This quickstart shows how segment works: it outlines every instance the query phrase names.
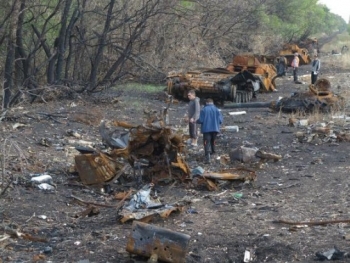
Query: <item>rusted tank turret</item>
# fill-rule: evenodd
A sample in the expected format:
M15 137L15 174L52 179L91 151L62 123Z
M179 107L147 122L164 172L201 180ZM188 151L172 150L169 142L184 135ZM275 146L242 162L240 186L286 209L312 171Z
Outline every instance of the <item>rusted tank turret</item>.
M282 56L286 58L287 60L287 64L290 66L294 58L294 54L297 53L298 53L299 61L299 65L306 65L311 63L311 57L310 57L308 49L304 48L300 48L298 45L294 44L287 44L285 45L284 45L283 49L279 51L279 56Z
M225 68L199 68L185 72L177 71L172 71L168 73L167 80L167 93L181 99L187 99L188 90L195 89L198 97L204 98L211 97L217 102L224 103L224 101L229 101L239 103L244 103L248 102L254 97L257 92L267 92L275 90L275 84L274 80L277 75L276 68L271 64L261 63L255 55L251 54L242 54L234 57L232 62Z
M309 92L298 92L294 93L291 97L285 97L279 100L270 102L264 102L231 104L223 106L226 108L269 108L275 111L280 111L289 113L292 112L311 112L313 111L328 112L332 110L339 110L344 107L344 102L343 98L336 95L332 93L331 88L330 82L326 79L318 79L315 84L309 84Z
M255 75L260 77L261 84L261 91L267 92L276 90L276 86L274 80L277 75L277 70L273 64L260 62L257 56L249 54L242 55L238 55L234 57L232 62L227 66L227 70L231 72L236 72L238 73L246 70Z

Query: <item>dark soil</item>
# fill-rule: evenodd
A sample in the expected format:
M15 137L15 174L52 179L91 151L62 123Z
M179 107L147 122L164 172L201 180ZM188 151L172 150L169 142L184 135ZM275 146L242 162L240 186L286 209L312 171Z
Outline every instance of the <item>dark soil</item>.
M239 125L239 133L223 131L218 138L217 157L227 154L233 149L244 144L283 156L282 161L268 162L259 168L255 163L232 162L226 166L215 159L210 166L203 163L203 151L201 145L196 149L188 149L186 159L191 168L201 166L210 171L218 171L223 168L248 167L256 171L258 181L251 183L219 181L219 191L209 191L186 182L179 182L155 186L161 199L166 203L188 198L192 201L191 206L197 213L174 213L164 219L154 217L150 224L191 235L188 253L185 262L243 262L244 251L249 250L253 253L253 262L317 262L316 252L325 252L335 247L342 251L350 252L348 236L350 229L348 223L331 223L323 225L291 225L273 222L281 219L295 222L312 221L350 220L349 205L349 179L350 159L349 142L327 141L323 135L313 136L309 141L296 139L296 131L303 131L306 135L312 126L333 121L333 131L348 131L350 123L332 120L329 114L294 115L274 112L269 109L244 109L248 114L230 117L229 112L242 110L222 108L225 126ZM109 194L101 192L102 186L86 186L81 183L78 176L68 172L74 161L74 156L80 154L74 149L76 138L67 136L67 130L74 130L83 136L81 140L92 143L92 147L104 148L98 129L101 120L120 120L141 124L144 120L143 109L151 109L159 111L166 105L161 93L125 92L121 94L108 92L91 97L78 96L74 98L44 103L24 104L11 110L1 123L2 189L10 180L14 181L0 198L0 262L146 262L147 258L129 254L124 250L131 231L131 222L120 224L115 208L100 207L100 214L89 217L78 217L78 213L86 209L71 197L72 193L85 201L117 205L119 201L114 198L114 193L136 187L133 181L109 182L113 192ZM307 90L309 78L302 79L306 84L294 84L290 75L278 81L278 92L258 94L257 101L274 101L280 96L288 96L294 92ZM321 76L329 79L336 94L349 88L349 73L342 69L338 69L325 62ZM31 174L46 172L52 176L56 185L56 191L43 191L28 183ZM174 127L186 129L186 124L182 120L187 108L187 102L180 102L170 107L170 121ZM25 238L7 237L4 227L47 240L29 240ZM288 127L290 117L309 120L309 127ZM306 65L299 74L309 77ZM234 198L234 193L243 193L242 198ZM346 254L340 262L350 262ZM39 215L45 215L47 219L41 219ZM24 125L15 128L16 123ZM145 177L143 183L150 182Z

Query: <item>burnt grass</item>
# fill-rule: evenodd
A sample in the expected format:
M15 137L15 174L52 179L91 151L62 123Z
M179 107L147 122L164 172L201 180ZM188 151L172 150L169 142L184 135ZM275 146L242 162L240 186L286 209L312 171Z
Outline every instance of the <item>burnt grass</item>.
M231 162L226 166L215 160L209 165L204 164L200 137L198 149L186 149L186 160L192 169L199 166L211 171L218 171L224 168L247 167L256 170L257 180L253 183L218 181L219 191L209 191L192 183L178 181L155 186L163 203L171 203L186 198L192 201L189 207L195 209L196 213L173 213L167 218L154 217L150 224L190 235L190 243L185 262L243 262L244 251L249 250L253 253L253 262L318 262L315 252L325 252L336 246L339 250L350 253L348 236L350 232L349 223L333 223L322 225L291 225L273 222L281 219L295 222L312 221L350 220L349 205L349 179L350 159L349 142L326 141L320 136L307 141L299 141L294 134L298 131L307 132L308 127L293 127L288 125L291 114L275 112L267 108L249 109L222 109L225 126L239 125L239 133L224 131L219 136L217 150L219 156L227 154L233 149L244 144L283 156L279 162L268 162L260 167L252 163ZM131 231L131 222L120 223L115 208L99 207L100 214L83 217L78 214L87 208L71 198L72 194L86 201L91 202L117 205L119 201L114 198L115 193L137 187L131 175L124 175L128 179L108 182L113 192L109 194L101 192L102 185L92 186L83 185L76 174L68 173L74 162L74 156L79 154L74 148L74 138L68 136L67 131L72 129L82 135L81 140L92 143L92 147L104 147L98 129L101 120L119 120L141 124L144 120L143 109L160 110L166 106L162 90L154 93L140 92L118 92L106 91L91 97L77 96L73 99L52 100L45 103L23 104L11 110L1 124L2 185L12 182L0 199L0 262L147 262L147 258L130 254L124 250ZM309 78L302 79L306 84L294 84L289 71L287 76L278 80L278 92L258 94L257 101L274 101L280 96L288 96L293 92L303 91L307 89ZM330 64L324 63L321 77L329 78L334 92L341 93L349 88L349 74L343 69L336 69ZM56 191L44 191L29 183L30 174L46 172L51 175L56 185ZM170 123L177 128L187 128L182 120L187 108L187 102L180 102L170 107ZM330 116L295 114L296 119L309 119L310 126L331 121ZM5 227L43 240L12 236L7 238ZM350 122L334 123L333 129L344 131L350 128ZM228 112L246 110L245 115L229 116ZM305 65L299 75L309 75ZM350 262L346 254L339 262ZM234 193L241 193L242 197L236 198ZM143 183L149 183L148 178L143 178Z

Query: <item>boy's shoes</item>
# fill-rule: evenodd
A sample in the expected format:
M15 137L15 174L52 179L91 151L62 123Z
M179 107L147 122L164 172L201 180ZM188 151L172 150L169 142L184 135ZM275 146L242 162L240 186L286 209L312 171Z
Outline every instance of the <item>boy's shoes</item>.
M197 144L191 144L191 147L197 147L199 145Z

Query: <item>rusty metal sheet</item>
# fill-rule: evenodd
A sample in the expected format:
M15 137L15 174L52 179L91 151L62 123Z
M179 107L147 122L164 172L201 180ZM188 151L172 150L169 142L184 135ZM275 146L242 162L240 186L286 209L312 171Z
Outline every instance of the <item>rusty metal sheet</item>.
M178 156L177 154L176 158L177 162L176 163L174 162L171 163L172 166L180 168L186 175L189 175L190 173L190 169L188 165L179 154Z
M103 139L113 150L107 155L107 159L100 156L84 155L76 156L76 168L84 184L95 184L104 182L109 179L111 179L113 175L120 176L119 173L126 162L132 166L141 159L145 159L149 162L142 176L151 176L154 181L158 181L168 178L172 180L173 176L181 178L190 174L190 170L186 162L179 154L184 150L185 146L182 134L176 133L172 127L167 126L164 117L169 106L159 113L156 111L143 111L147 118L146 122L141 125L133 125L123 122L115 121L112 123L118 127L129 128L128 139L126 147L121 148L117 145L114 137L112 137L115 131L107 125L101 125L99 130ZM119 166L114 167L113 160ZM120 157L124 157L123 161Z
M158 215L163 218L167 218L171 213L176 212L182 212L184 207L176 205L174 206L166 206L156 209L137 209L136 211L132 212L130 210L126 209L122 209L119 213L120 217L121 215L120 222L124 223L131 220L137 220L145 222L148 221L152 220L154 216Z
M174 231L148 224L136 221L134 221L132 226L132 230L127 243L126 250L131 253L136 254L147 257L151 257L152 255L157 254L159 260L166 262L175 263L184 263L189 244L190 236L186 234L175 232Z
M117 171L123 168L123 165L110 158L106 155L102 153L95 154L84 154L75 156L75 166L78 173L82 182L89 185L102 183L110 180L116 175Z
M231 169L227 169L220 172L205 172L202 176L205 178L217 179L222 180L240 180L247 181L247 180L251 181L255 181L257 178L255 171L249 169L241 168L233 168Z

